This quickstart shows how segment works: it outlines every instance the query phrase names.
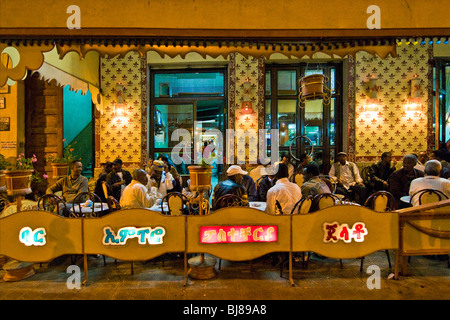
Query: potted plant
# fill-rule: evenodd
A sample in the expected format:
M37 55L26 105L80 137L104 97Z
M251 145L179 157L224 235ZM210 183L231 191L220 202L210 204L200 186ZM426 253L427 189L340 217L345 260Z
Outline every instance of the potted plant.
M190 190L202 190L206 189L211 188L212 164L211 166L212 161L209 161L208 159L202 158L200 165L196 165L188 166L190 177Z
M30 185L34 172L34 168L33 164L38 161L35 155L30 158L25 158L25 154L21 153L16 160L15 164L9 164L5 173L6 186L8 195L24 195L28 194L32 192Z
M69 172L69 164L73 161L79 159L73 154L74 148L69 144L64 148L64 152L63 157L58 157L57 153L53 153L46 156L47 163L51 164L53 172L53 178L57 179L60 177L67 176Z

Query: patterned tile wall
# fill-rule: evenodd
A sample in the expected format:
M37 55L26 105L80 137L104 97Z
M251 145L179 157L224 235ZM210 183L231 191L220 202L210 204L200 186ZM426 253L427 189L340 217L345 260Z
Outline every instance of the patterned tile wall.
M390 151L397 160L401 160L406 153L418 153L424 150L429 150L432 137L432 101L429 97L432 89L431 76L432 68L429 64L432 54L432 48L427 45L403 45L397 47L398 57L394 58L390 56L384 59L361 52L357 53L355 60L355 90L354 121L355 125L354 140L355 160L361 162L378 160L383 152ZM415 74L422 80L421 111L405 111L405 105L410 95L410 80L414 78ZM379 90L377 96L379 103L378 111L366 111L365 107L367 96L367 82L369 78L375 76Z
M112 161L116 158L121 158L124 163L124 167L135 167L144 165L147 151L146 144L147 129L146 84L147 80L146 71L147 66L145 59L140 57L137 53L131 52L123 57L117 56L112 58L108 57L101 59L101 86L103 99L102 104L102 112L98 114L98 118L96 124L96 168L100 167L100 163L107 161ZM125 116L118 116L114 113L116 104L118 99L117 94L117 83L123 83L123 92L122 96L126 104L126 112Z

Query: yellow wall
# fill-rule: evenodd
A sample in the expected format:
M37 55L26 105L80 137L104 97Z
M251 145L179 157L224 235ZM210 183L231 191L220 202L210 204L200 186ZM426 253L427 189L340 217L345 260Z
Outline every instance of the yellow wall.
M0 109L0 117L10 117L10 131L0 131L0 153L4 155L7 158L16 158L18 154L24 152L25 136L25 127L24 123L25 119L25 104L24 100L25 96L25 88L23 81L18 81L14 85L9 87L9 93L0 93L0 98L5 98L5 109Z
M249 29L366 29L366 20L370 15L365 12L369 6L375 4L381 8L381 25L383 29L396 28L449 28L448 13L450 9L450 1L434 0L421 1L381 0L374 1L368 0L348 1L284 0L275 1L269 0L199 0L195 1L163 0L144 1L136 0L123 1L119 0L97 1L79 0L75 3L70 0L53 1L39 0L2 0L0 4L0 28L17 27L32 28L36 27L51 28L66 28L66 20L71 15L66 13L67 7L74 4L79 5L81 12L81 29L86 28L172 28Z

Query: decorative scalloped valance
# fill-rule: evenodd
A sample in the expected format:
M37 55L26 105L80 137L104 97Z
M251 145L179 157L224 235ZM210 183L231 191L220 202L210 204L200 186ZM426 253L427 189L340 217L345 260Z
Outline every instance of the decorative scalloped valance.
M134 51L143 56L149 51L153 51L157 53L163 58L165 54L172 58L179 55L183 58L189 53L194 52L199 54L203 57L210 56L214 58L221 56L225 59L231 53L237 52L247 58L250 56L257 58L262 57L268 58L274 53L280 53L290 57L301 58L306 56L310 58L316 53L320 52L331 56L332 57L337 56L342 58L348 55L354 56L358 51L365 51L373 55L377 55L384 59L389 54L396 57L396 45L377 45L361 46L346 44L339 45L333 44L283 44L279 43L260 45L244 44L237 46L210 44L205 43L201 45L199 43L192 45L174 45L166 43L165 44L147 45L101 45L91 44L69 45L57 45L58 52L61 59L69 52L77 52L82 58L90 51L95 50L103 57L107 56L111 57L119 55L123 58L129 51Z
M320 52L335 57L353 56L360 51L365 51L372 55L377 55L382 58L386 58L389 54L395 58L396 54L396 44L378 45L358 45L354 43L321 43L317 44L287 43L255 44L249 43L231 44L200 42L196 42L187 44L169 41L163 41L156 44L138 44L132 45L83 43L79 44L49 44L45 40L43 45L39 40L30 43L26 42L10 45L18 50L20 57L19 63L13 68L7 68L0 62L0 87L7 83L8 78L14 81L22 80L26 74L27 70L38 70L44 63L44 52L50 51L56 46L60 60L69 52L75 52L79 54L80 58L84 58L89 51L97 51L102 58L106 56L113 57L119 55L123 57L129 52L134 51L143 56L151 50L163 57L167 55L172 58L180 55L183 59L188 53L195 52L203 57L210 56L214 58L221 56L226 59L229 54L236 52L241 54L246 58L250 56L257 58L262 57L269 59L272 54L279 53L291 58L300 58L307 57L312 58L314 54ZM0 43L0 53L9 46L4 43ZM47 71L46 80L49 76ZM46 66L45 71L50 67Z

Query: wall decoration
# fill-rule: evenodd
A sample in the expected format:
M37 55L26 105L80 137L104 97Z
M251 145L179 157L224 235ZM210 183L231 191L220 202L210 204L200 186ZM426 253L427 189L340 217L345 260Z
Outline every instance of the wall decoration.
M5 109L6 107L6 101L5 97L0 97L0 109Z
M96 121L96 135L98 133L96 148L96 154L100 155L95 167L100 167L100 163L108 161L112 161L116 158L121 158L124 163L124 167L135 167L139 166L146 161L146 149L141 151L144 141L146 146L146 110L144 115L142 110L146 109L146 94L145 90L147 78L142 75L146 73L142 71L143 67L146 71L146 63L141 60L146 60L146 58L141 58L136 52L131 52L124 56L106 57L101 59L101 86L103 98L103 114L97 114L99 119L98 124ZM117 82L123 84L122 98L127 101L126 117L114 117L115 108L114 107L117 102Z
M365 52L358 53L355 58L355 107L354 111L355 161L362 162L374 162L379 160L383 152L388 151L392 152L394 159L401 160L405 154L430 150L432 137L432 127L429 123L432 117L431 101L428 97L430 90L431 69L429 63L432 53L429 45L416 45L410 44L397 47L398 57L394 58L390 56L384 59L377 56L373 56ZM410 81L417 77L422 79L422 93L421 100L424 107L421 111L405 111L404 106L410 96ZM365 112L364 105L367 98L366 91L368 79L376 77L379 89L377 96L380 103L378 112ZM349 116L353 113L349 109Z
M10 131L10 117L0 117L0 131Z
M8 94L9 92L9 85L3 85L5 86L0 86L0 94Z

